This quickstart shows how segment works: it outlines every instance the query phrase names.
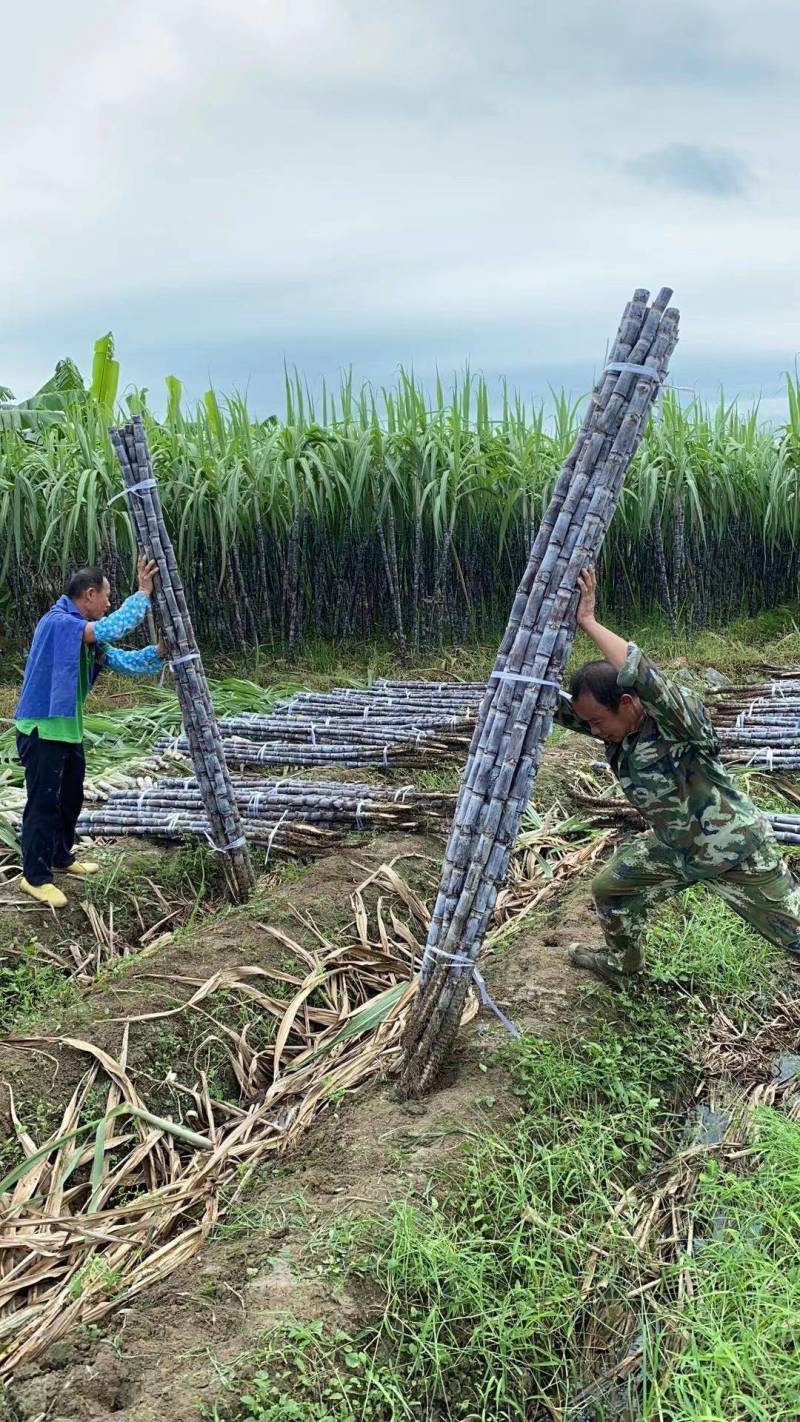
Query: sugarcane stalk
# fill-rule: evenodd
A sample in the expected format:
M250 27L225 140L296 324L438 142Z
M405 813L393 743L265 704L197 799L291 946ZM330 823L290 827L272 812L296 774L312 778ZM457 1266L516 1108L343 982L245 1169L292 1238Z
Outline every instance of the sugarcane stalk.
M402 1094L422 1094L435 1078L457 1030L474 963L509 860L520 819L531 792L573 636L577 577L585 565L596 559L618 497L625 472L640 439L643 425L677 339L677 312L666 310L671 293L665 288L649 307L646 292L637 291L625 310L609 360L648 366L654 376L606 369L587 410L581 431L559 475L550 505L540 525L480 711L461 788L426 947L419 993L408 1019L400 1084Z
M246 900L254 885L253 870L243 841L243 831L231 787L216 719L171 541L166 529L141 417L135 417L130 424L109 431L127 491L127 501L141 554L157 564L154 592L158 614L172 667L186 738L209 822L212 843L223 856L226 882L233 898Z

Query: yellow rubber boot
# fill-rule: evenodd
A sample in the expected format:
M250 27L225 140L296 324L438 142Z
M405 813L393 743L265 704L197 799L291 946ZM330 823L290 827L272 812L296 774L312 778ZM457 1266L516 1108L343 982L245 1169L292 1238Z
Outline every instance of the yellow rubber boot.
M23 877L20 882L21 890L42 905L55 909L64 908L67 904L67 899L63 892L52 883L47 883L37 886L32 885Z
M73 864L63 869L58 868L55 872L66 873L74 877L84 878L93 876L99 872L100 866L98 863L90 861L82 861L76 860Z

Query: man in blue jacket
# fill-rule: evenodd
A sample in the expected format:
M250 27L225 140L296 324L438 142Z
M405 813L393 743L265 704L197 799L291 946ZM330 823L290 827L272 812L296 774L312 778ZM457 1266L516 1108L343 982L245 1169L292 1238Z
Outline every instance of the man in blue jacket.
M83 704L103 665L125 675L145 675L160 671L165 653L161 643L138 651L123 651L110 644L122 639L145 619L149 610L156 564L138 559L138 591L110 614L110 584L99 567L84 567L69 577L64 594L36 625L15 717L18 754L25 770L27 801L22 820L23 891L40 903L53 908L64 908L68 899L53 881L54 870L82 878L97 872L98 864L76 860L72 852L76 823L82 807L85 764L83 745Z

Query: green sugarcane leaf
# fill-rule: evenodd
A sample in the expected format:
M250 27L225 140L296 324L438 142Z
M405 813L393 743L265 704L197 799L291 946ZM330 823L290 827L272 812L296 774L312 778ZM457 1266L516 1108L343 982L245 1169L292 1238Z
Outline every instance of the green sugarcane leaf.
M167 375L166 382L168 395L167 422L171 426L177 424L181 414L182 382L174 375Z
M400 982L376 996L354 1012L339 1032L329 1041L305 1058L298 1066L288 1065L283 1074L288 1075L300 1067L304 1068L313 1062L327 1055L338 1045L354 1037L369 1031L374 1031L388 1016L394 1006L408 990L408 982Z
M0 1198L4 1195L10 1188L26 1175L37 1164L51 1154L59 1150L65 1145L76 1139L94 1128L94 1121L80 1127L50 1142L22 1162L0 1180Z
M199 1149L213 1150L213 1142L206 1137L197 1134L179 1124L152 1114L143 1108L133 1107L127 1107L129 1114L138 1119Z
M94 1213L98 1207L99 1197L102 1189L106 1139L109 1122L117 1112L113 1111L100 1120L97 1126L90 1179L91 1194L87 1208L87 1213Z
M95 343L94 350L90 394L102 410L110 416L116 401L119 379L119 364L114 358L114 344L112 332L108 332L105 336L98 338Z

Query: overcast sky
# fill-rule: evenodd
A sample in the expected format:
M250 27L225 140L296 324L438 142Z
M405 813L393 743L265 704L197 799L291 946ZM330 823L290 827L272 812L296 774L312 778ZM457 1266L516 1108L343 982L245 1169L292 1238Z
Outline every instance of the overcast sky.
M727 393L762 397L765 413L779 412L782 377L800 350L798 119L800 112L800 8L794 0L491 0L141 0L40 2L5 7L0 101L0 380L22 397L44 381L65 353L87 370L94 337L113 328L124 382L148 385L159 403L166 373L178 374L190 394L245 387L262 414L281 409L282 362L297 363L313 385L352 364L356 376L386 383L403 363L425 377L469 363L495 383L502 374L527 394L588 387L632 287L673 285L683 321L674 377L711 397L723 381Z

